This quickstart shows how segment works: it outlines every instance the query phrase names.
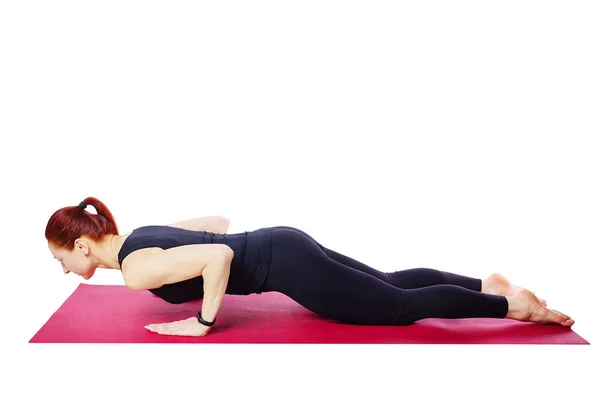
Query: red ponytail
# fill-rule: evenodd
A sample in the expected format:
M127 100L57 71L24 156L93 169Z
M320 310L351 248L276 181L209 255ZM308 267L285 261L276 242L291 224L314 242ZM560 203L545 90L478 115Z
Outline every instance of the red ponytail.
M56 247L71 251L74 247L74 241L83 235L85 235L98 242L104 235L111 234L118 235L118 227L112 214L103 202L94 197L87 197L82 203L93 206L96 210L98 214L92 214L79 205L63 207L52 214L46 226L45 235L46 239Z

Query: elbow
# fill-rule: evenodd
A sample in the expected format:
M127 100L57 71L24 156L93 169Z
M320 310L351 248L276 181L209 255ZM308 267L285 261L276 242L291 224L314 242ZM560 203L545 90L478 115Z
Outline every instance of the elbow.
M153 285L154 282L151 282L147 277L144 279L138 276L134 276L131 274L127 275L124 275L124 279L126 287L131 290L136 291L141 291L156 288L161 286L159 285Z
M125 283L128 289L135 291L140 291L145 289L142 286L139 282L130 280L126 280Z
M223 261L226 263L231 263L234 257L234 252L232 248L226 245L223 245L222 248L222 253Z
M208 265L213 265L216 269L229 268L231 264L234 257L234 251L228 246L223 244L220 249L220 251L216 252L212 260L214 260Z
M224 244L219 251L215 253L210 262L202 270L201 274L204 278L204 284L214 285L218 283L227 282L231 270L231 266L234 254L233 250ZM206 289L205 294L206 296Z
M131 282L126 282L126 285L130 290L139 291L154 289L160 288L162 285L162 283L153 282L147 281L148 282L135 281L133 282L129 281Z

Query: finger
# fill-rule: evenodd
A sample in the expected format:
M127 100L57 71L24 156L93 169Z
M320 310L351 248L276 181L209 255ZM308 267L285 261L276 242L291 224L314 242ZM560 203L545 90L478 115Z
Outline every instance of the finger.
M153 324L155 325L148 326L147 329L154 332L159 333L163 331L164 327L160 324Z
M162 334L167 335L184 335L180 331L171 327L167 328L165 328L162 332Z
M168 334L170 330L168 326L162 326L160 327L158 332L161 334Z

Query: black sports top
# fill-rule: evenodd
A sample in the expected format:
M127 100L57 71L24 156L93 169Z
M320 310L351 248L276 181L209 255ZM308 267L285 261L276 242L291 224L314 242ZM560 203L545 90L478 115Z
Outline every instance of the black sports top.
M247 295L253 293L261 293L271 265L271 228L263 228L249 232L230 234L221 234L203 231L193 231L175 227L159 225L150 225L134 229L125 240L118 254L118 260L120 267L125 258L132 252L143 248L154 247L166 249L178 246L193 244L220 243L228 245L234 252L226 294ZM199 276L183 281L164 285L149 291L170 303L177 304L201 298L203 297L203 277Z

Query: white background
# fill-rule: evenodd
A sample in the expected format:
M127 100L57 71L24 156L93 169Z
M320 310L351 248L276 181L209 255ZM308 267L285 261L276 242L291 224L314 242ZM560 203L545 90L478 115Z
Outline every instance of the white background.
M515 1L487 2L310 1L179 2L101 1L3 2L0 7L0 125L2 141L2 342L3 388L19 399L51 394L66 398L363 398L429 396L496 399L564 397L592 399L594 347L598 338L597 281L600 215L598 187L599 79L599 10L596 2ZM99 197L112 210L122 234L145 224L163 224L206 215L224 215L231 220L230 233L277 225L292 225L307 231L322 244L384 271L425 266L481 278L497 271L533 291L576 321L573 329L593 344L588 346L502 345L297 345L35 345L26 343L83 280L71 274L66 277L47 249L43 232L49 216L60 207L76 205L87 196ZM120 272L100 270L87 283L123 283Z

